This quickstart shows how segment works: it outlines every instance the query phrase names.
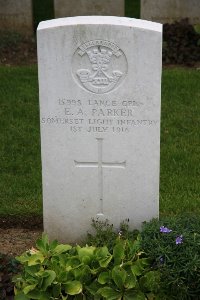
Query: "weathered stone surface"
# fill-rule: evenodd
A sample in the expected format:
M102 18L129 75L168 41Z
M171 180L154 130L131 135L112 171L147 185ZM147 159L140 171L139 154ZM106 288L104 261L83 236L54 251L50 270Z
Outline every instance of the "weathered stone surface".
M32 8L32 1L30 0L0 0L0 29L2 30L19 32L19 33L27 35L33 34L33 29Z
M162 23L172 23L175 21L179 21L182 19L188 18L190 23L193 24L199 24L200 22L200 1L198 0L141 0L141 19L149 20Z
M95 0L78 0L74 1L68 0L54 0L55 17L57 18L61 17L80 16L93 15L120 16L124 16L124 0L103 0L99 1Z
M160 131L161 55L162 33L162 25L146 21L116 17L75 17L42 22L38 27L38 51L39 73L41 133L44 214L44 228L51 238L55 238L69 242L76 242L80 240L90 227L92 218L108 219L117 228L121 222L129 217L131 227L140 227L141 222L158 216Z

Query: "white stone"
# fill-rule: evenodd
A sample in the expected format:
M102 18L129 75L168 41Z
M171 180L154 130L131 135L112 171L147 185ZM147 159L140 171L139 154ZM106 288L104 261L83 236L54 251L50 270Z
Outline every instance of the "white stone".
M54 0L54 6L55 16L56 18L65 17L80 16L93 15L120 16L124 16L124 11L125 7L124 0L99 0L101 1L93 0L78 0L74 1L70 0Z
M12 31L27 35L32 35L33 33L33 28L32 7L32 1L30 0L0 0L0 28L1 30Z
M200 22L200 1L198 0L141 0L141 18L147 20L149 20L162 23L172 23L176 21L180 21L182 19L188 18L189 22L192 24L199 24Z
M115 227L119 227L120 222L128 218L132 228L139 228L142 222L158 216L159 208L159 175L161 67L162 24L133 19L116 17L75 17L42 22L38 28L38 47L41 135L44 215L44 228L51 238L56 238L62 241L73 242L79 241L90 228L92 218L108 219Z

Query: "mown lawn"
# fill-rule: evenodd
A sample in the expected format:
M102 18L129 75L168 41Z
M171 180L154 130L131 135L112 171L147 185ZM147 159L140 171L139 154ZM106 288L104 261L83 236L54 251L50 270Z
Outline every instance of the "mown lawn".
M0 190L1 196L0 215L5 215L9 214L18 215L42 214L41 169L39 123L38 89L37 74L37 69L35 65L31 67L0 67L0 97L1 101L0 108ZM200 70L184 69L176 69L165 69L163 73L162 96L162 119L161 142L160 211L162 215L176 214L186 212L191 212L200 213L200 170L199 166L200 158L200 79Z
M200 212L200 70L180 69L168 69L163 71L162 98L162 120L161 143L161 168L160 191L160 210L162 214L174 214L186 212Z
M1 100L0 113L0 187L1 199L0 214L23 214L36 213L40 214L42 209L41 184L40 140L39 133L39 118L38 95L37 71L36 67L0 67L0 98Z

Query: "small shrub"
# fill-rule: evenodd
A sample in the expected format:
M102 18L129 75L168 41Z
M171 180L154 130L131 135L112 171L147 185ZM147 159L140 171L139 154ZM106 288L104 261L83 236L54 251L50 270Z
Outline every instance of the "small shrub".
M23 40L23 38L19 33L15 32L9 32L0 30L0 50L5 49L3 48L13 47L17 47L19 43Z
M135 240L140 232L137 230L130 230L129 227L129 221L128 219L123 221L120 225L118 231L114 230L113 225L114 224L110 224L108 220L102 221L98 219L92 219L92 223L91 225L93 229L93 235L92 233L88 233L86 242L88 245L92 245L97 247L101 247L105 245L108 247L108 248L110 252L113 248L116 241L116 239L119 235L122 239L130 239Z
M159 221L155 220L144 224L141 234L141 245L145 252L152 260L154 269L159 270L161 275L161 288L166 295L171 299L181 300L200 299L200 217L188 216L179 216L167 218Z
M200 61L200 34L197 27L195 27L189 23L188 19L184 19L179 22L176 22L172 24L164 24L163 29L163 37L164 41L163 46L163 63L168 64L183 64L192 65Z
M17 65L26 64L27 62L31 63L35 63L36 61L36 45L35 38L33 37L25 36L20 34L16 32L11 32L0 30L0 64Z
M142 300L149 299L153 300L159 288L159 272L151 269L149 260L141 250L139 238L135 240L124 240L119 237L116 240L112 252L109 252L107 246L100 247L88 246L83 247L58 244L56 241L49 243L47 236L42 236L44 237L36 242L37 249L32 249L26 252L16 259L23 265L22 273L14 278L15 286L15 300L19 300L38 299L42 300L57 299L85 299L89 300L96 299L118 300L122 299L127 300L132 299Z
M118 232L115 231L113 227L113 224L110 224L108 220L102 221L101 221L98 219L92 219L92 223L91 224L93 231L93 233L88 233L86 242L88 245L92 245L97 247L101 247L105 245L107 246L110 251L112 249L116 239L118 235Z

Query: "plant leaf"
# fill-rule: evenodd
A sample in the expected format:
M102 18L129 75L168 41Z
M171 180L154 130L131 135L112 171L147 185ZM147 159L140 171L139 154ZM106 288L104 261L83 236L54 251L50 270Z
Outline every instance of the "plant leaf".
M102 287L104 288L100 288L98 291L98 295L99 294L108 300L116 300L121 299L122 295L121 292L116 291L109 287Z
M136 276L140 276L143 272L144 268L142 266L140 262L140 259L136 260L138 261L133 262L133 265L131 266L131 270L134 275Z
M32 266L43 263L44 259L45 259L42 253L38 251L39 252L30 256L28 262L28 266Z
M28 252L23 253L21 256L17 256L16 259L18 261L22 264L23 264L29 261L30 257L31 256L26 253Z
M45 255L46 255L49 249L49 242L47 234L43 234L41 239L39 239L36 241L36 245L39 250Z
M58 298L61 292L61 285L60 284L56 284L55 286L54 284L52 291L53 297Z
M119 265L123 259L124 257L125 248L125 244L124 241L120 240L119 240L115 246L113 250L114 263L115 265Z
M29 299L33 300L31 299L45 300L49 300L50 298L50 297L49 293L45 292L41 292L38 290L32 290L34 291L30 291L27 295L29 298Z
M56 247L58 245L58 241L57 240L53 240L49 245L49 250L53 251Z
M46 270L42 275L43 278L44 276L42 285L41 289L42 291L46 291L46 290L52 283L56 277L56 273L52 270Z
M65 286L65 292L70 295L74 295L78 294L82 292L82 286L81 282L77 281L71 281L67 282L64 286Z
M150 265L150 261L149 258L140 258L139 261L141 266L145 268L146 267Z
M95 255L96 260L98 261L100 266L105 268L105 266L106 268L112 259L112 255L109 252L107 247L105 246L103 247L102 247L96 250Z
M126 289L131 289L136 287L137 282L137 278L132 272L128 273L124 284L124 285Z
M129 290L131 291L126 291L124 295L124 300L144 300L146 299L145 295L141 292L139 292L141 291L137 292L134 290Z
M112 271L112 278L117 286L118 288L122 289L124 285L126 279L127 273L123 268L119 266L115 266Z
M31 291L35 289L36 285L37 284L32 284L34 285L29 285L24 288L23 291L25 295L29 293Z
M19 292L21 293L17 293L14 298L16 300L29 300L31 299L24 294L25 293Z
M68 251L73 247L67 244L60 244L58 245L57 245L53 251L53 256L54 254L58 255L64 253Z
M89 290L89 292L93 297L96 293L97 295L97 291L101 288L101 286L97 281L93 281L90 285L85 287L88 292Z
M134 257L135 257L136 253L141 249L141 244L139 236L136 238L138 239L133 242L132 241L128 241L129 248L131 256Z
M106 258L102 258L104 259L99 260L99 265L104 268L106 268L109 264L112 259L112 255L111 255Z
M99 274L98 281L100 284L104 284L108 282L110 278L109 273L107 272L103 272Z
M96 259L99 260L106 258L109 256L110 256L110 254L107 247L105 246L102 247L97 249L95 255L96 253Z
M158 271L150 271L147 273L142 277L141 277L139 282L141 287L142 287L145 292L150 292L154 291L156 292L159 288L160 279L160 275Z
M82 248L77 246L77 248L78 256L81 262L83 262L86 256L87 258L87 263L92 260L94 256L94 252L96 248L96 247L89 246L83 247Z

